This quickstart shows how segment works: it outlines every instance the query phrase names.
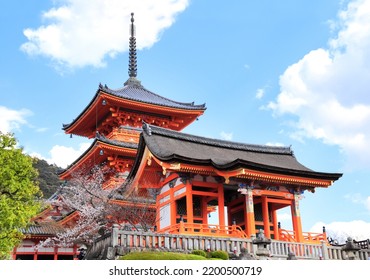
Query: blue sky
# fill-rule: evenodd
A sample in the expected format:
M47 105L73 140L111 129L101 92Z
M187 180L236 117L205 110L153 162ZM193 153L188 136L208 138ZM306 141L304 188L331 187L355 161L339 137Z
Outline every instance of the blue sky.
M300 205L304 230L320 231L323 224L332 231L370 238L370 0L301 0L204 1L168 0L149 1L97 0L20 1L14 0L1 2L0 27L1 43L0 62L0 131L13 132L27 153L41 157L64 167L78 157L89 145L90 141L80 137L69 138L62 130L62 123L69 123L84 109L95 93L100 82L112 88L120 88L128 77L128 35L129 13L135 12L136 33L138 48L138 77L146 88L168 98L184 102L206 103L208 109L199 120L186 128L185 132L210 137L248 143L291 146L300 162L316 171L345 173L343 177L328 189L319 189L313 194L306 194ZM280 218L283 224L288 213L281 213Z

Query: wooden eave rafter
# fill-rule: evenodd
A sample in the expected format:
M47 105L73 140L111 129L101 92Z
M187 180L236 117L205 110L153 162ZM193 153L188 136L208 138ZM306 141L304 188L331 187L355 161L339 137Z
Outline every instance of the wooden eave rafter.
M204 113L204 110L189 110L163 106L124 99L118 97L112 96L108 96L105 98L110 106L110 110L112 111L112 120L120 115L117 114L125 114L129 116L136 116L138 118L146 119L145 122L151 123L159 126L170 127L175 130L181 130L185 127L191 123L198 117Z
M90 146L89 150L84 154L66 170L59 175L60 179L64 180L70 177L72 173L79 169L85 164L91 162L94 164L100 163L106 160L110 153L118 155L122 155L129 156L133 158L136 157L137 149L121 147L120 146L116 146L112 144L108 144L100 141L96 141L94 145ZM98 154L103 150L103 155Z
M194 121L198 117L204 113L204 110L189 110L158 105L135 101L112 95L103 91L99 90L95 97L88 106L78 117L72 124L65 129L65 133L83 136L90 138L94 137L96 131L104 120L101 118L105 118L108 114L112 114L109 108L128 108L128 114L134 110L141 112L145 115L145 113L161 115L169 117L174 124L172 127L177 130L181 130ZM105 100L106 104L102 105L103 100Z
M54 236L54 234L26 234L24 239L40 240L44 240L50 237Z
M102 105L103 100L105 100L104 96L99 91L95 96L88 106L66 129L65 127L65 134L73 134L86 137L91 138L95 137L97 123L101 117L109 113L109 109L106 105Z
M222 171L210 166L200 166L192 165L184 163L171 163L163 162L155 157L151 153L149 159L157 162L162 168L164 175L168 171L186 172L191 173L196 173L205 175L209 175L220 176L224 178L226 185L232 177L238 178L242 178L254 180L259 180L274 183L283 183L295 185L301 185L313 187L326 187L330 186L333 182L331 180L319 179L304 177L287 175L277 174L266 172L258 171L250 169L244 168L239 168L232 170Z
M74 211L74 212L68 215L64 218L61 220L57 222L57 224L62 225L64 225L68 223L68 222L78 218L79 214L77 211Z
M134 202L127 200L111 200L110 202L117 205L133 207L142 208L156 209L156 205L155 202L151 203L145 202Z
M116 153L120 155L129 155L133 157L135 157L137 152L137 149L118 146L111 144L98 141L97 149L98 148L100 148L100 150L107 151Z
M42 217L48 216L49 213L54 210L52 206L50 205L49 204L46 208L35 216L31 218L31 221L34 221L40 218L44 218Z

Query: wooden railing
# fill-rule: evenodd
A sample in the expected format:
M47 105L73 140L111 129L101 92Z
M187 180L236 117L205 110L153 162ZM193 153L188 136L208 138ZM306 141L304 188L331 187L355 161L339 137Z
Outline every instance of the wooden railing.
M193 250L221 250L238 255L244 250L253 255L257 252L257 245L253 244L252 240L247 238L223 237L214 237L202 235L176 234L172 234L152 232L126 231L121 230L115 225L111 234L101 238L95 242L93 246L88 249L87 259L93 259L107 251L108 247L117 253L121 249L135 250L144 248L151 249L157 249L161 248L167 250L182 251L189 252ZM328 245L324 240L317 244L312 244L272 240L268 247L270 254L270 259L287 259L289 253L294 253L297 259L312 259L316 260L323 259L340 260L347 259L346 253L342 249L342 247ZM367 260L370 256L370 250L366 249L362 249L355 253L357 258L361 260Z
M236 225L228 226L214 225L206 224L188 223L180 222L180 223L170 226L158 231L160 233L181 234L202 236L225 237L248 238L248 237L241 227Z
M323 241L327 242L326 232L320 233L303 232L302 234L305 243L315 244L319 244ZM297 238L296 240L295 232L279 228L279 240L283 241L292 242L296 242Z

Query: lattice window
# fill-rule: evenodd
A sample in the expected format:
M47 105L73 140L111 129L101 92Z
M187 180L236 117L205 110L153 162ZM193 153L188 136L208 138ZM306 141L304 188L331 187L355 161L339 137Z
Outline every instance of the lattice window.
M244 218L244 212L245 211L241 210L237 212L232 214L231 218L233 222L235 219L236 223L237 224L243 224L245 223Z
M254 211L255 221L263 221L263 219L262 204L260 203L256 204L254 204ZM272 214L270 210L268 214L269 218L269 222L272 222Z
M255 221L263 221L262 206L260 203L259 204L255 204L254 207L254 211Z
M193 198L193 216L196 217L200 217L202 216L202 212L201 197L197 196L196 196L194 197Z
M186 197L184 197L176 201L177 215L187 215L186 206Z

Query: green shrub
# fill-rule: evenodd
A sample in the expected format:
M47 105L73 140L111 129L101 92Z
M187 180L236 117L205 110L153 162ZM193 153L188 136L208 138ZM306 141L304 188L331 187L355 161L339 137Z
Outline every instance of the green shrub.
M206 258L207 256L206 252L202 250L193 250L191 253L191 254L196 255L202 256Z
M152 252L148 251L150 252L133 252L119 258L121 260L205 260L207 259L199 255L188 254L171 252Z
M211 252L211 256L212 258L216 258L224 260L228 260L229 258L229 257L228 253L224 251L219 250L217 251L213 251Z

